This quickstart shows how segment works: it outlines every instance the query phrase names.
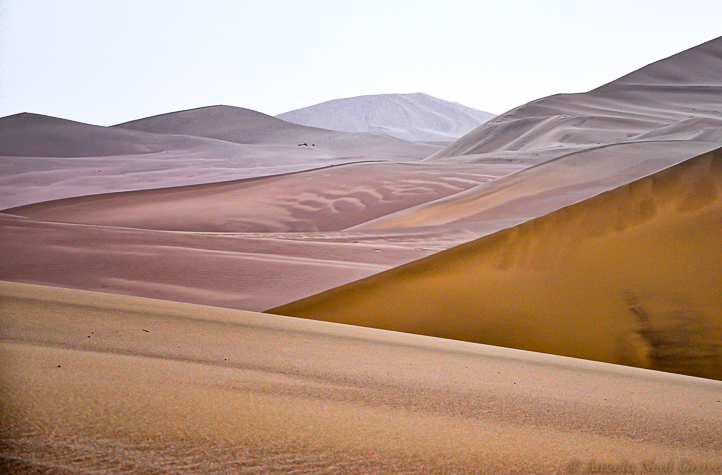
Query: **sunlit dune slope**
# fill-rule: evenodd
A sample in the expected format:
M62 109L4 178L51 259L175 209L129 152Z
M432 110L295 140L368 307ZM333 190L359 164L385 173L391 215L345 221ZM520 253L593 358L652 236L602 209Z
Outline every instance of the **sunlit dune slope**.
M405 209L358 225L355 229L380 229L443 225L450 223L484 223L493 225L497 221L507 222L511 220L519 222L540 216L628 183L721 146L717 143L686 141L665 141L661 142L641 142L609 145L573 152L469 189L461 193Z
M707 464L719 463L722 385L715 381L455 341L255 313L20 284L0 283L0 469L5 473L321 473L336 474L379 473L537 474L566 473L571 460L641 465L644 461Z
M506 230L362 280L269 311L274 313L430 335L722 379L722 255L719 251L722 238L722 152L717 149L621 187Z

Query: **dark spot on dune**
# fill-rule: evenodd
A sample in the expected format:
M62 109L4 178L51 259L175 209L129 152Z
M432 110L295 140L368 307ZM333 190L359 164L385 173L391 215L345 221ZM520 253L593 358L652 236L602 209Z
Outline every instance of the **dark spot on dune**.
M142 329L143 332L147 332L150 333L150 331L146 329Z

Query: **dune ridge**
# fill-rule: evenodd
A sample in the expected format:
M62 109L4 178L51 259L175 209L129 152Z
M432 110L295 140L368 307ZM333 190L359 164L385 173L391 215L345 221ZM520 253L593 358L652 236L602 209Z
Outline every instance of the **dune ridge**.
M615 189L472 242L269 311L273 313L416 333L662 370L722 380L722 299L719 290L722 257L712 250L720 247L722 207L722 150L717 150L688 160Z
M33 204L4 210L8 214L50 221L177 231L250 233L339 231L393 212L464 191L481 183L491 181L508 170L499 168L461 165L439 165L433 166L411 163L366 163L362 162L277 176L199 185L81 197Z
M500 115L427 159L438 160L474 154L491 154L504 151L518 152L546 150L559 157L571 150L605 144L644 140L651 135L658 139L665 136L672 140L686 138L716 142L722 142L722 113L719 107L722 82L722 36L647 66L589 92L577 94L558 94L536 100ZM682 135L673 132L675 128L686 129Z

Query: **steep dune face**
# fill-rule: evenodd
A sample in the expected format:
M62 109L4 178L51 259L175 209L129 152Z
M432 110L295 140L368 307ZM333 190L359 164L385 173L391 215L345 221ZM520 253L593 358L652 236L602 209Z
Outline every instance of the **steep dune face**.
M496 116L494 114L470 108L457 103L448 102L422 93L414 94L390 94L361 96L334 100L281 114L276 117L286 121L303 125L348 132L377 132L406 140L417 141L453 141Z
M355 229L391 229L426 226L436 226L454 223L474 223L486 226L499 222L498 230L511 220L517 223L540 216L631 182L660 170L719 147L718 143L683 141L666 141L662 142L638 142L617 144L577 151L477 186L463 192L431 202L407 208L398 212L358 225Z
M722 243L722 150L700 156L579 203L503 231L368 278L269 311L275 313L451 338L662 370L722 380L722 273L722 254L716 251Z
M519 152L557 148L557 156L571 150L605 144L664 137L672 140L684 137L671 132L681 128L685 137L717 142L722 140L722 38L718 38L650 65L590 92L582 94L559 94L537 100L512 110L488 122L431 157L431 160L474 154L487 154L506 151Z

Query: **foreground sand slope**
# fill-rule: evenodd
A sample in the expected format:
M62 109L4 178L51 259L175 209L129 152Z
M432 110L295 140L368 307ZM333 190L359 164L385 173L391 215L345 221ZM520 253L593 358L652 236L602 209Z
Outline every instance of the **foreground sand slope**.
M608 192L500 232L365 279L269 311L275 313L458 339L722 379L722 253L717 252L722 244L722 150L697 157Z
M385 473L530 474L569 473L568 467L587 472L600 464L633 466L716 467L722 462L720 382L481 345L306 320L135 298L2 282L0 286L0 418L0 462L5 473Z

